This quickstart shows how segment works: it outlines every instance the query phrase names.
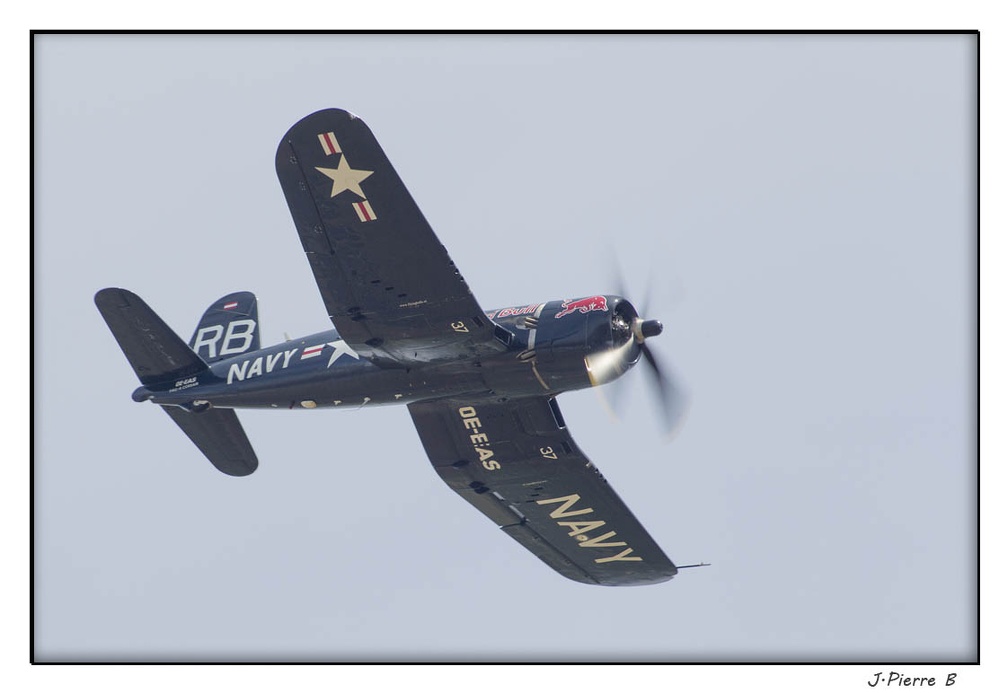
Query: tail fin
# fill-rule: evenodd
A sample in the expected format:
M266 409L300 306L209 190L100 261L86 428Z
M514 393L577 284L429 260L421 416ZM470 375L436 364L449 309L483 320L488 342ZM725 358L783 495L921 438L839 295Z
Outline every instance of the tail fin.
M258 324L257 300L253 292L243 291L229 294L215 301L204 313L188 345L206 362L210 363L246 352L260 349L260 336Z
M127 290L109 287L95 294L95 303L144 387L200 374L208 369L207 363L172 331L142 299ZM191 412L175 406L161 406L166 412L218 470L228 475L241 476L251 474L258 467L258 460L234 411L215 409ZM247 338L258 349L258 334ZM255 321L255 299L252 295L252 320ZM246 341L246 337L234 336L235 340ZM207 320L208 310L200 324Z

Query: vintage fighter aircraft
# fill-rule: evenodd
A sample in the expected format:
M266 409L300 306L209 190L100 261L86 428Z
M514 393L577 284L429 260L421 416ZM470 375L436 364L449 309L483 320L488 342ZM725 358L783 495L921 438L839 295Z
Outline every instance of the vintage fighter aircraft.
M668 402L672 388L645 342L662 331L661 322L642 319L627 299L609 294L483 311L363 120L335 108L309 115L287 131L276 153L276 170L299 235L334 329L261 349L256 297L247 291L228 294L208 307L187 345L137 295L120 288L105 288L95 295L95 303L141 382L132 399L158 403L220 472L236 476L251 475L259 463L234 410L238 408L358 408L363 405L406 404L435 471L455 491L553 569L576 582L607 585L637 585L668 581L678 570L573 441L554 397L562 392L608 383L623 374L644 356Z

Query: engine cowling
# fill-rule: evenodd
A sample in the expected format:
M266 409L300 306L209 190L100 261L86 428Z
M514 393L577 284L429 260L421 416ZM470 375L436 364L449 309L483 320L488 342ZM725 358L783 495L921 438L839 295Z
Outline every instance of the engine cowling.
M546 303L500 309L489 314L490 318L513 334L512 348L518 350L517 358L529 368L544 390L555 392L584 388L609 382L623 374L639 360L644 337L642 331L648 324L641 320L630 302L616 295L596 295L576 299L552 301ZM507 388L506 383L502 383L494 389Z

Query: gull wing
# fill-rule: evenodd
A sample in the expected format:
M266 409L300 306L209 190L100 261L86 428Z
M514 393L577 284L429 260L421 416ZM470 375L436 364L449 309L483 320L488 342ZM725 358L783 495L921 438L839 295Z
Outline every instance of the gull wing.
M340 335L355 352L378 363L425 362L471 357L504 349L494 337L494 328L364 121L344 110L330 109L311 114L294 125L281 140L276 157L277 174L329 316Z
M677 569L587 457L578 449L566 428L554 398L534 397L499 402L445 399L412 403L408 407L431 463L448 486L557 572L572 580L590 584L613 585L640 585L665 581L677 574Z

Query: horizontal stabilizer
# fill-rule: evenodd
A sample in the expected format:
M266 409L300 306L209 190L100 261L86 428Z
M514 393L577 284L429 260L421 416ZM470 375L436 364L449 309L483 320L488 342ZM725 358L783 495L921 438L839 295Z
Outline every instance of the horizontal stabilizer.
M212 409L201 412L190 412L182 408L171 406L161 406L165 411L219 471L232 476L247 476L258 468L258 459L235 412L229 409Z
M97 307L143 385L150 385L168 380L189 377L207 369L207 364L140 298L128 290L117 288L106 288L98 292L94 298Z

